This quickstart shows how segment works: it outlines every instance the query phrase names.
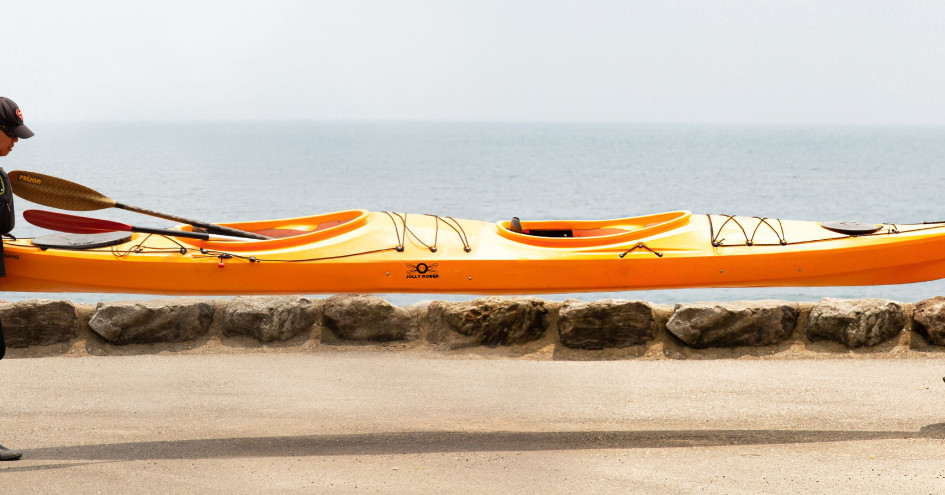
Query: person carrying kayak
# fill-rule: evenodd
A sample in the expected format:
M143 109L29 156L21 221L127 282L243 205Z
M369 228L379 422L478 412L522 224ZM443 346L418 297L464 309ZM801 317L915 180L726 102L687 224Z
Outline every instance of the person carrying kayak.
M7 156L19 140L31 138L34 134L24 123L22 112L16 103L5 97L0 97L0 157ZM10 182L5 172L0 167L0 235L9 233L13 228L15 218L14 214L12 192ZM22 451L9 449L0 445L0 461L15 460L22 458ZM5 339L2 328L2 322L0 322L0 360L6 352ZM2 238L0 240L0 277L6 276L3 260Z

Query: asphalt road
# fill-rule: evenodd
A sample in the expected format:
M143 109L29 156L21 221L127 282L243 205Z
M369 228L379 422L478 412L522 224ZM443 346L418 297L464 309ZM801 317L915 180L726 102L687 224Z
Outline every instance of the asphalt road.
M603 361L593 362L465 358L417 352L282 353L29 358L0 361L0 443L26 451L23 460L0 463L0 485L5 493L531 493L923 493L945 493L945 359L844 359L810 360Z

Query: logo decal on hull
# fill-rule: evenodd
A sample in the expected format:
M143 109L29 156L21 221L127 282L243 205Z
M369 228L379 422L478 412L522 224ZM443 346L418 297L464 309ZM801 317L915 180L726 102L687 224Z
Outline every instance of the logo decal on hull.
M409 263L406 265L407 269L407 273L406 278L410 279L431 278L438 278L437 263L430 264L424 263L411 264Z

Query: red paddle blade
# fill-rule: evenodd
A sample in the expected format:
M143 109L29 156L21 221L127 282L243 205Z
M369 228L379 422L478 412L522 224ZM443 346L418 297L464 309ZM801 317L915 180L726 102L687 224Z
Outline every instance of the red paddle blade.
M32 209L23 212L23 216L27 222L40 227L63 232L81 234L94 234L118 231L132 231L132 226L127 224L112 221Z

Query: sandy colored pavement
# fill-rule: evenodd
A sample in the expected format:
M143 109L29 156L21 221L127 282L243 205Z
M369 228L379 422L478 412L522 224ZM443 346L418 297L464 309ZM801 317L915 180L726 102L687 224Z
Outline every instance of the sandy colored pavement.
M945 493L945 359L626 361L587 362L507 359L465 359L418 352L347 352L343 353L281 353L13 359L0 362L0 443L25 450L24 460L0 463L0 485L5 493L648 493Z

